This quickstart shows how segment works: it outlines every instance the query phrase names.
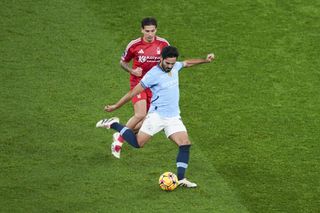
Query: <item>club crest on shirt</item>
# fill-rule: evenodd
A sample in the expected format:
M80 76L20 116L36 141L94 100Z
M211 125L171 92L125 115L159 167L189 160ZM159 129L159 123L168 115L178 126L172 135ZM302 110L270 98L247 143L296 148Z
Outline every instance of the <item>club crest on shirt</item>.
M159 55L161 52L160 47L157 47L157 54Z

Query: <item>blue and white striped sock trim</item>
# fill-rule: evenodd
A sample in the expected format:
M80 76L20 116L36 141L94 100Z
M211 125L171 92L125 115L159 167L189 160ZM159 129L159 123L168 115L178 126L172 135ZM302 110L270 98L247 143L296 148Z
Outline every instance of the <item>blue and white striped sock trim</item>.
M129 130L127 129L129 128L125 127L119 132L121 136L123 135L126 130Z
M181 167L186 169L188 166L188 164L186 163L180 162L178 162L176 163L177 167Z

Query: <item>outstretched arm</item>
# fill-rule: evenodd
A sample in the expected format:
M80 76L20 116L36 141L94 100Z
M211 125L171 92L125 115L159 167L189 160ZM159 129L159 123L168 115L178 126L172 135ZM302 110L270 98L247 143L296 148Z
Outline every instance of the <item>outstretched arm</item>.
M115 104L105 106L104 110L108 112L111 112L119 108L129 101L135 96L142 92L144 89L140 83L139 84L135 86L133 90L130 91L125 95Z
M210 53L210 55L209 53L205 59L190 59L183 61L183 64L185 68L190 67L195 65L204 63L208 63L212 62L215 58L214 54L212 53Z

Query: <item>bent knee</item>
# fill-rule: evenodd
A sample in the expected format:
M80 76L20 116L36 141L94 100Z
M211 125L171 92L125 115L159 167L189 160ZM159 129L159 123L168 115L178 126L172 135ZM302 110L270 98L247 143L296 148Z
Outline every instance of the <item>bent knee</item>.
M140 121L144 119L146 115L146 113L135 113L134 116L136 119Z

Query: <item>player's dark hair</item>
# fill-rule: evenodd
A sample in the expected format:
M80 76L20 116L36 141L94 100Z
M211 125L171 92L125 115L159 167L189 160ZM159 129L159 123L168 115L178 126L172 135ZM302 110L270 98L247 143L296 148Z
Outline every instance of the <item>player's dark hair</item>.
M148 17L144 18L141 22L141 27L144 28L144 26L148 26L153 25L157 28L157 22L155 18L151 17Z
M161 55L163 59L170 58L178 58L179 54L178 49L176 47L172 46L167 46L163 48L162 51Z

